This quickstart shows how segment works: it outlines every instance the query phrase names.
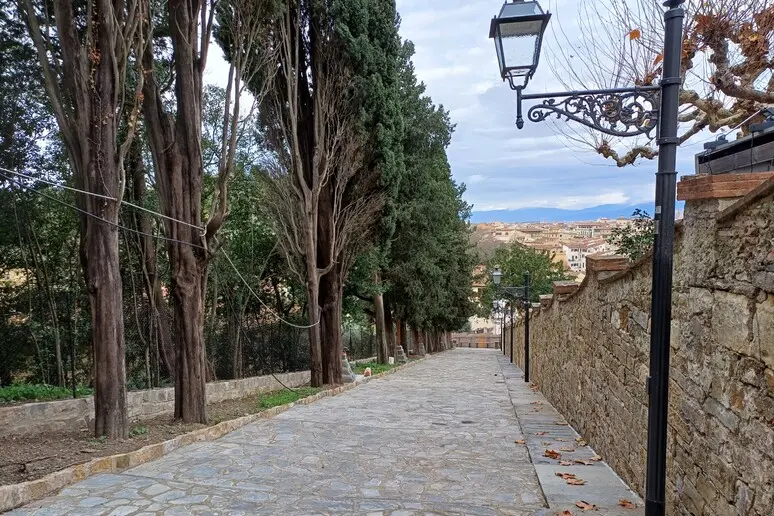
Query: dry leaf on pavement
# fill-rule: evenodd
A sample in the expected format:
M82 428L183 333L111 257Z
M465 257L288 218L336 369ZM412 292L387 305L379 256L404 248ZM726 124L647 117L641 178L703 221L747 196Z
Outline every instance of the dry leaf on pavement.
M624 499L620 499L619 501L619 505L627 509L636 509L636 504L628 500Z
M576 478L576 475L572 473L560 472L555 472L555 475L560 477L564 479L565 480L572 479Z
M577 451L573 448L569 447L562 447L561 446L560 451L568 452L572 452Z
M595 463L585 460L581 459L578 459L574 460L574 463L582 465L586 465L589 466L594 464Z
M602 457L598 455L592 456L589 460L596 462L601 461L602 459Z
M573 516L573 514L572 512L568 510L565 510L557 514L557 516Z
M572 462L570 461L560 461L560 465L563 466L571 466L572 464Z
M567 484L571 485L582 486L580 485L585 485L585 480L578 478L570 478L572 479L567 479Z
M540 431L535 433L536 436L541 436L546 434L548 432L542 431Z
M584 511L590 511L595 510L593 511L599 510L597 506L581 500L581 501L575 503L576 506Z
M525 440L524 439L521 439L514 441L516 444L521 444L521 445L525 444Z
M554 459L558 459L557 460L561 458L561 454L558 452L554 450L548 449L546 449L543 455L547 457Z

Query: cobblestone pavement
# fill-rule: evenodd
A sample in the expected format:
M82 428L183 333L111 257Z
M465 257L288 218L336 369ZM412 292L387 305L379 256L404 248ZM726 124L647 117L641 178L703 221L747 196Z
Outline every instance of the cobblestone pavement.
M216 441L195 443L155 461L117 474L97 475L63 490L60 494L10 513L16 515L278 514L423 514L524 515L549 514L527 447L513 443L523 437L499 364L499 351L458 349L437 355L337 396L291 409L271 419L250 424Z

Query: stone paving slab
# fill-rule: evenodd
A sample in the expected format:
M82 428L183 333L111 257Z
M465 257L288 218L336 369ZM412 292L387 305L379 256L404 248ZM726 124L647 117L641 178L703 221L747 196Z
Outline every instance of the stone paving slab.
M498 359L505 377L508 393L524 434L525 446L529 453L550 509L544 514L556 514L568 509L574 514L599 514L621 516L640 516L644 514L644 503L603 460L589 461L598 456L593 449L581 441L581 437L539 391L531 388L529 383L525 382L523 372L505 356L500 355ZM586 484L579 486L570 485L555 473L568 473L585 480ZM599 507L595 512L584 512L574 505L581 500ZM581 465L561 466L560 461L586 460L593 465ZM622 498L637 505L637 509L625 509L618 504ZM561 458L557 460L544 455L547 449L561 453Z
M445 353L332 398L291 409L271 419L250 424L216 441L196 443L159 459L118 474L97 475L63 490L60 494L14 511L12 515L173 514L434 514L526 515L548 514L538 478L526 448L513 443L523 437L497 359L497 350L458 349Z

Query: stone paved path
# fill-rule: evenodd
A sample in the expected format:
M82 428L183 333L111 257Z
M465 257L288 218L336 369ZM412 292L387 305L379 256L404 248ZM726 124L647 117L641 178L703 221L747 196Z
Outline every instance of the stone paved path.
M548 508L527 446L518 446L513 441L524 438L504 378L499 351L458 349L434 357L336 396L305 406L297 406L273 418L248 425L219 440L192 444L154 462L116 474L97 475L63 490L60 494L10 513L16 515L276 514L430 514L517 515L556 514Z

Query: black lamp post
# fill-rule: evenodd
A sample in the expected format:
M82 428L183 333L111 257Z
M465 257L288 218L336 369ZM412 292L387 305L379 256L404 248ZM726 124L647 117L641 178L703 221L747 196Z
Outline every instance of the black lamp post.
M681 7L685 0L665 0L665 40L663 56L663 76L659 84L624 88L537 94L522 94L537 68L543 35L550 16L536 1L515 0L504 4L498 16L494 17L490 26L490 35L495 41L501 76L517 94L517 128L523 128L522 100L539 100L543 101L529 108L527 118L534 122L541 122L552 116L573 121L607 134L620 137L650 135L657 129L656 137L659 148L658 170L656 175L655 230L651 311L652 323L651 336L650 373L646 387L649 397L646 496L646 516L663 516L665 512L666 448L674 230L676 175L676 149L679 142L677 135L684 11Z
M530 272L524 273L524 285L518 286L500 286L503 274L497 266L491 273L493 283L497 291L502 293L514 301L521 301L525 312L525 341L524 345L525 359L525 367L524 371L525 377L525 382L529 382L529 320L531 304L529 300ZM513 363L513 347L514 302L510 303L511 309L510 356L510 362ZM503 345L503 350L505 355L505 350Z

